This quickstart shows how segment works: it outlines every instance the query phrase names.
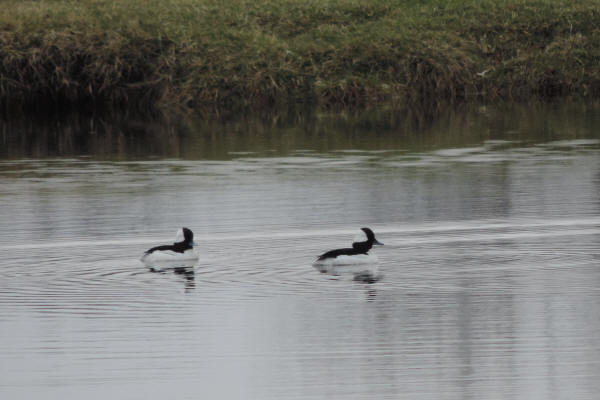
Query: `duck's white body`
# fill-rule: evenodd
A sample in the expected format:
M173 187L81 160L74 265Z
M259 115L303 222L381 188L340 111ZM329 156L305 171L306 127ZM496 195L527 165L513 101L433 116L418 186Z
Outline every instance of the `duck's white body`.
M180 253L168 250L163 250L165 251L158 250L151 253L146 253L141 257L141 261L145 263L167 262L188 261L194 261L198 260L199 256L192 248L182 253Z
M383 245L376 238L371 229L367 228L361 228L361 233L354 241L351 248L347 248L332 250L322 254L318 258L313 264L316 269L323 273L336 276L349 274L353 275L355 280L367 283L373 283L380 279L380 275L377 267L378 260L376 256L367 252L375 245Z
M340 255L334 258L327 258L320 260L315 261L313 265L316 266L330 267L341 266L358 266L363 265L374 264L378 262L378 258L373 254L359 254L355 255Z

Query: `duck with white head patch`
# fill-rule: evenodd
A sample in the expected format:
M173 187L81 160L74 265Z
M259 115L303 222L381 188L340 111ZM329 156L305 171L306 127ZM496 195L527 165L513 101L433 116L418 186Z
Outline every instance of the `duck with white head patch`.
M146 251L140 260L147 264L158 262L187 261L193 261L198 259L198 255L192 250L195 244L193 240L193 232L189 229L184 227L179 229L176 235L175 242L171 245L163 245L154 247Z
M383 245L383 243L379 242L370 228L361 228L361 239L356 239L353 243L351 248L347 248L332 250L320 255L314 264L317 265L343 265L366 264L378 262L376 256L368 253L371 248L375 245Z

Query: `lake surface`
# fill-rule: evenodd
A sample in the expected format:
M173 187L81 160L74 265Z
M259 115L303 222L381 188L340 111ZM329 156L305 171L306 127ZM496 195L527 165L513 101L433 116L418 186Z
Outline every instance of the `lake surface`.
M600 390L600 103L572 103L482 106L422 113L383 111L360 114L316 114L216 122L195 117L155 121L75 116L41 122L18 118L0 121L0 396L4 399L146 399L170 397L180 399L596 399ZM370 226L385 245L372 250L380 262L364 267L378 279L361 280L353 268L320 272L311 265L318 254L330 249L349 246L360 227ZM202 255L191 268L153 272L138 260L148 247L172 242L179 226L191 227Z

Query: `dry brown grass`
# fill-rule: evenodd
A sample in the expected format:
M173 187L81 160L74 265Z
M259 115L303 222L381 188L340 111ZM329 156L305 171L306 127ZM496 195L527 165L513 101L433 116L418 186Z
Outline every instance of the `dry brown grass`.
M259 1L131 0L125 3L99 0L51 0L29 1L5 0L0 18L0 103L4 105L35 105L76 107L84 105L135 108L170 105L200 108L270 107L300 102L330 106L361 106L373 104L508 97L551 96L575 93L595 97L600 91L600 0L463 1L367 0L265 0Z

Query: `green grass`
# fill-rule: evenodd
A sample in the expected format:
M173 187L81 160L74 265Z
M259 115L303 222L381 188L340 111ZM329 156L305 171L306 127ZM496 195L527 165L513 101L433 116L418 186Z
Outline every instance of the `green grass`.
M463 0L255 0L137 0L121 1L95 0L0 0L0 103L4 105L59 105L71 108L86 105L133 108L172 106L203 108L273 107L279 105L305 103L326 106L360 106L411 101L446 101L577 94L588 96L600 95L600 0Z

